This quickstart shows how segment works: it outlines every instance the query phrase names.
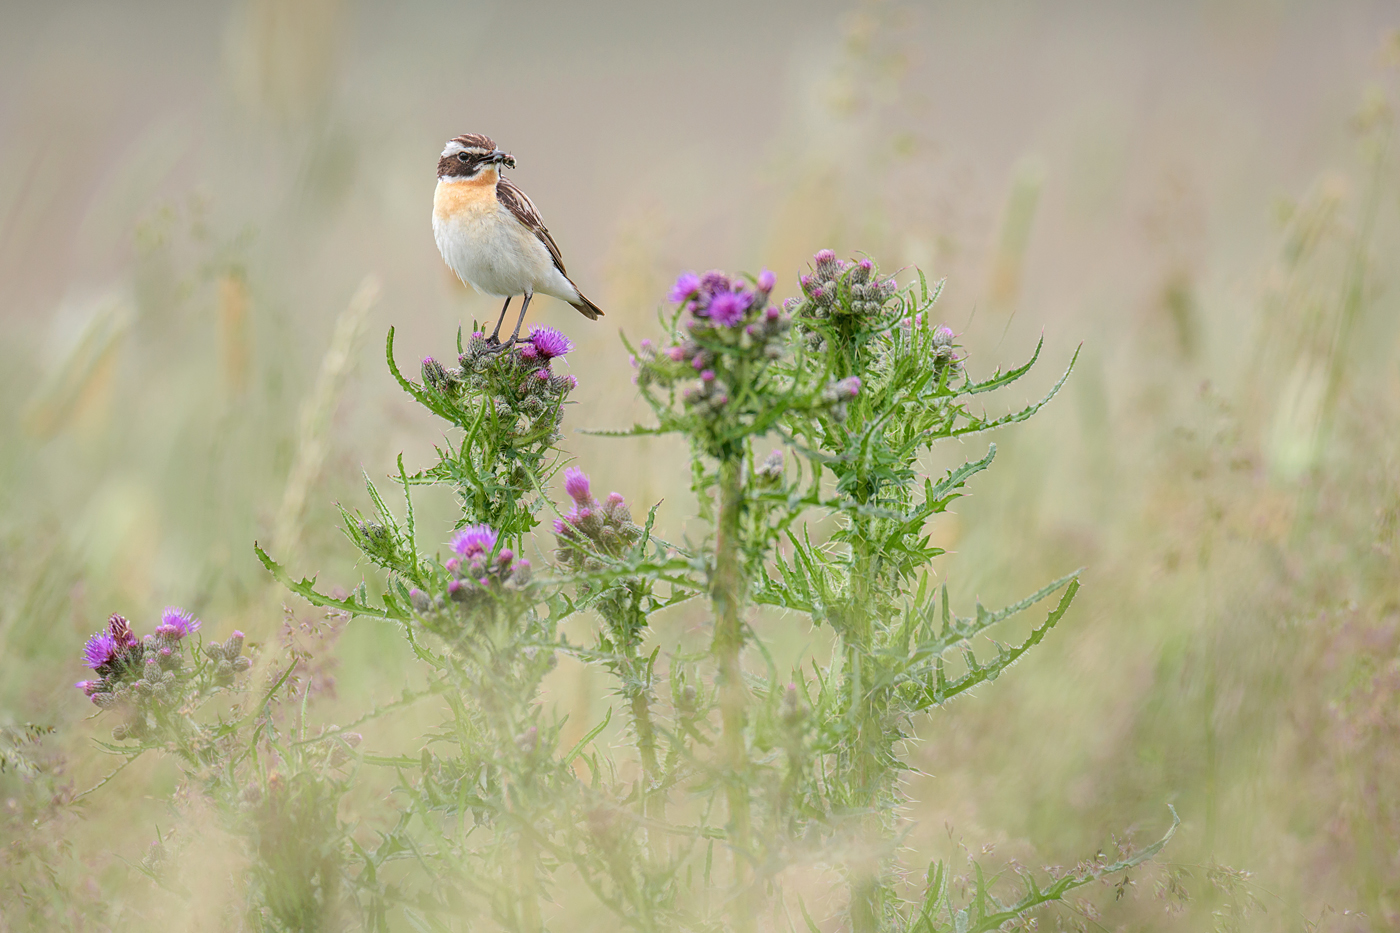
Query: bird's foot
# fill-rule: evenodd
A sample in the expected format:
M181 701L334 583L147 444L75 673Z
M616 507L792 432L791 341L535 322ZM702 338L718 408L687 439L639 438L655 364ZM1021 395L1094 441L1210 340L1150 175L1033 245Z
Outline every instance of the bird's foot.
M499 353L512 347L517 341L514 337L503 343L494 338L488 338L486 347L484 351L489 354L494 354Z

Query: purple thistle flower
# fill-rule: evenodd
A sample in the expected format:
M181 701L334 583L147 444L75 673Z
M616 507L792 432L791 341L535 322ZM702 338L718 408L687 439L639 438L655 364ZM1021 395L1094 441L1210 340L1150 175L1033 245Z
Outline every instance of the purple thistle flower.
M836 258L834 251L830 249L822 249L815 254L814 259L817 264L834 262Z
M74 686L82 690L87 697L91 697L96 693L100 691L102 685L101 681L79 681Z
M733 284L729 276L719 270L712 270L705 273L700 279L699 288L703 296L708 297L724 292L732 291Z
M520 357L527 360L536 358L539 354L539 351L535 344L528 341L518 345L518 352Z
M588 501L590 497L590 483L586 474L578 468L571 467L565 470L565 491L574 500L581 503Z
M681 303L693 297L700 287L700 277L691 271L680 274L668 296L672 302Z
M768 269L764 269L759 275L757 279L757 287L764 293L771 292L776 285L776 274Z
M156 629L156 634L173 637L179 639L187 636L200 629L201 622L190 613L178 607L166 607L163 613L161 622Z
M700 378L702 382L712 382L716 377L715 370L707 369L700 373Z
M495 546L498 536L496 531L486 524L480 524L466 527L455 535L451 543L452 550L464 557L474 557L487 553Z
M574 348L573 344L559 331L553 328L545 327L533 327L530 336L530 341L542 357L547 360L564 356Z
M566 525L563 519L555 519L553 523L554 530L556 535L564 534L566 529Z
M752 302L754 296L741 292L724 291L716 294L709 305L708 314L711 320L723 326L731 327L741 322Z
M106 632L102 632L94 635L86 642L83 655L85 665L90 668L96 670L112 662L116 657L118 646L112 635Z

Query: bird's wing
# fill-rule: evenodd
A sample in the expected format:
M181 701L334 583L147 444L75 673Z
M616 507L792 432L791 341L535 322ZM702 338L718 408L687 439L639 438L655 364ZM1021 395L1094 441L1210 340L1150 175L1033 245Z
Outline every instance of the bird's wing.
M527 195L502 176L498 182L496 190L498 200L505 205L518 222L535 235L547 249L561 274L567 275L560 251L542 220L536 207Z

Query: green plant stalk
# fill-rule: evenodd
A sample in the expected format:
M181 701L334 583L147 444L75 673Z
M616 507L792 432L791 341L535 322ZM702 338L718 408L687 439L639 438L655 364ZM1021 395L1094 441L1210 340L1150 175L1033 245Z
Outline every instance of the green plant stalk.
M748 697L741 666L743 636L740 612L744 597L740 542L743 487L742 457L721 458L719 467L717 532L714 575L711 582L711 597L715 618L713 649L719 668L719 694L722 728L722 750L726 772L725 781L729 814L729 841L733 852L735 885L741 890L749 887L750 820L749 793L747 783L748 760L745 730ZM741 933L753 928L753 912L750 908L751 895L743 894L735 899L733 928Z
M660 786L662 776L656 753L655 731L651 715L649 691L638 688L630 698L630 708L637 737L637 745L642 767L641 807L643 816L656 823L663 823L665 819L665 793ZM655 854L654 834L648 830L648 848Z
M856 850L861 853L847 867L850 890L849 912L853 933L875 933L879 930L882 911L882 867L880 856L869 854L867 846L880 835L879 797L888 777L881 741L884 737L883 711L879 699L866 685L862 676L864 658L871 656L873 645L873 621L870 611L876 556L857 544L852 555L849 601L843 628L845 678L856 725L856 738L850 751L847 766L852 805L865 811L857 822ZM869 539L869 535L859 535L854 539L860 543Z
M539 893L536 882L535 869L538 857L534 847L526 834L522 833L518 846L517 881L520 893L520 921L522 933L537 933L543 929L539 906Z

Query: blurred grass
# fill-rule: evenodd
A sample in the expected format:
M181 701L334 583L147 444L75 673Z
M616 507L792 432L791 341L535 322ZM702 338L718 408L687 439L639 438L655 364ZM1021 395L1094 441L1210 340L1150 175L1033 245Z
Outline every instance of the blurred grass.
M361 581L333 504L361 505L360 475L420 463L440 432L398 395L379 358L383 331L398 327L403 361L444 351L458 326L495 310L450 281L427 232L433 161L444 137L486 130L520 158L519 180L541 206L576 275L609 312L601 328L550 302L536 313L579 343L573 426L620 426L639 414L614 327L644 337L668 279L678 268L774 268L788 287L815 248L861 251L949 278L943 309L980 371L1023 359L1043 328L1052 361L1085 344L1071 387L1039 420L997 437L999 460L933 534L953 551L938 566L960 604L1005 602L1080 564L1087 568L1077 607L1044 648L991 688L919 723L910 857L989 845L1030 865L1073 862L1128 827L1158 828L1171 801L1186 821L1165 857L1191 904L1155 897L1160 870L1101 922L1136 929L1393 929L1400 925L1400 652L1397 294L1388 258L1399 246L1392 121L1400 46L1379 8L1189 4L1157 9L1114 7L721 6L707 12L485 4L389 12L320 1L254 3L170 11L15 6L0 53L0 648L0 723L52 723L40 776L0 775L0 929L104 928L162 915L173 929L215 925L231 854L207 854L209 889L189 907L156 891L130 867L172 819L160 801L177 781L170 765L141 761L74 810L51 800L93 786L110 768L88 743L107 729L75 689L79 644L113 610L144 620L170 602L197 610L215 638L235 629L320 642L307 606L285 619L250 544L270 539L301 555L294 568L346 589ZM315 715L342 722L399 694L413 669L393 631L357 620L339 635ZM685 453L671 444L567 439L598 484L662 505L662 533L686 533ZM612 700L604 677L564 664L549 687L580 735ZM367 748L406 753L430 709L366 728ZM695 644L704 621L681 612L656 634L662 645ZM791 657L828 635L765 619ZM1207 882L1217 862L1254 873L1230 898ZM377 785L366 784L341 815L375 826ZM420 529L448 533L452 503L426 500ZM506 27L534 30L530 52L492 41ZM354 296L368 273L384 282L377 306ZM358 307L365 339L335 324Z

